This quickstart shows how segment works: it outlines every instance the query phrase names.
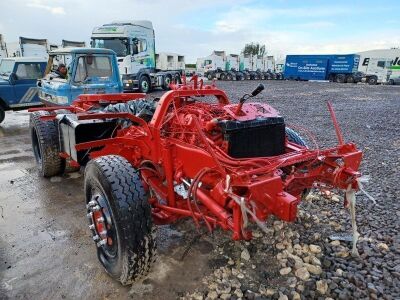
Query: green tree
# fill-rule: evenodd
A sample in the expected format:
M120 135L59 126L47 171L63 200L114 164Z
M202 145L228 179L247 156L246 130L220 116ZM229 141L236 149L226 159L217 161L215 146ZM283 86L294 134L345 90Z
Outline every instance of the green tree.
M261 45L260 43L255 43L253 42L249 44L245 44L245 46L243 50L242 49L242 54L247 55L264 55L266 51L265 50L265 45Z

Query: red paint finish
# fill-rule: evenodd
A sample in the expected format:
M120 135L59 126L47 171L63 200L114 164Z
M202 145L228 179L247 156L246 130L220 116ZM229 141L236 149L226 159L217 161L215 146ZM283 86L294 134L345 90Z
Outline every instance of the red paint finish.
M78 144L75 149L82 150L102 146L101 150L90 152L90 159L111 154L124 156L135 168L140 170L142 179L150 194L149 202L152 206L154 222L158 224L165 224L173 222L180 218L192 217L196 224L204 224L211 230L217 227L232 231L232 238L236 240L251 238L251 233L244 226L244 213L249 221L255 220L238 202L237 198L261 221L265 221L269 215L274 215L285 221L294 221L302 193L316 184L322 184L327 187L345 189L351 184L357 189L358 169L363 155L352 142L345 145L331 104L329 108L339 140L339 146L326 149L311 149L286 141L286 150L284 154L272 157L259 157L239 159L230 157L227 152L228 146L218 125L218 120L232 120L243 121L277 116L278 112L267 104L255 103L246 103L242 106L239 114L235 114L237 105L230 104L227 94L213 85L204 85L195 78L186 84L171 84L172 90L164 94L160 99L153 118L148 123L137 117L126 113L105 113L93 112L93 108L99 107L105 102L114 103L143 98L144 94L81 95L71 106L65 108L76 114L79 120L114 118L130 119L135 125L122 129L118 128L112 138ZM52 114L42 119L55 119L54 108L44 108ZM201 99L212 96L215 102L205 102Z

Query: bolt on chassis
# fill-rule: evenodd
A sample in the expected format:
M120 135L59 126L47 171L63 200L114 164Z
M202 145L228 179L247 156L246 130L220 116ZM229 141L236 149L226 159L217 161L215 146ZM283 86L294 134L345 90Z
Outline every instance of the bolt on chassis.
M158 100L150 101L144 99L144 94L121 94L81 95L69 106L31 109L30 124L33 150L42 176L47 177L62 173L67 168L71 169L85 166L84 187L90 229L97 247L98 258L108 273L123 284L128 284L147 274L155 258L156 251L155 232L153 225L170 224L181 218L192 218L197 226L204 225L211 231L218 227L230 231L234 240L251 239L252 235L247 222L254 222L265 230L265 221L270 214L289 222L295 220L299 202L310 189L317 184L346 191L346 196L351 197L358 188L359 168L363 153L352 143L344 143L333 109L328 105L339 142L336 147L325 149L309 149L299 134L285 125L284 120L275 109L265 103L245 102L265 89L261 84L250 94L243 95L238 104L232 104L225 93L213 84L205 85L195 77L191 81L180 84L171 84L171 89Z

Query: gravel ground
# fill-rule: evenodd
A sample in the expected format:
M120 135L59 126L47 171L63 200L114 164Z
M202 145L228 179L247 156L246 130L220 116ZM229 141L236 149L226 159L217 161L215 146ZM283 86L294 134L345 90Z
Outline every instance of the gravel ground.
M354 141L365 154L360 170L371 179L364 187L376 200L376 205L363 194L357 194L357 221L360 237L358 245L359 257L351 257L351 243L331 240L333 234L351 234L349 211L343 207L342 193L327 195L314 190L301 205L297 222L288 224L271 217L268 221L269 233L264 233L255 228L253 241L232 242L230 233L218 230L212 235L197 232L190 220L159 228L160 257L150 277L128 288L122 287L106 276L96 261L95 252L85 225L81 178L56 178L51 182L37 177L32 156L29 152L28 130L7 121L0 129L0 162L1 204L0 233L0 262L2 256L7 260L0 268L0 297L31 299L51 298L84 299L231 299L400 299L399 179L400 137L398 133L400 105L400 86L376 86L305 82L267 81L265 91L255 99L267 102L280 111L288 124L307 129L314 134L320 147L336 145L336 137L326 105L327 99L332 102L346 141ZM224 89L235 103L243 93L251 91L258 82L217 82L220 88ZM46 228L39 232L53 232L52 239L41 239L41 234L31 236L25 231L33 226ZM8 113L7 120L23 118L27 126L27 113ZM23 169L18 181L11 182L9 172L18 172ZM24 149L24 155L13 158L13 151L18 153L18 147ZM30 250L33 242L38 253L43 253L37 258ZM159 90L148 97L161 96ZM62 230L59 236L54 234L57 228ZM34 191L30 191L32 186L37 186ZM35 205L31 212L32 200ZM19 226L24 229L13 230ZM36 246L38 239L42 244Z

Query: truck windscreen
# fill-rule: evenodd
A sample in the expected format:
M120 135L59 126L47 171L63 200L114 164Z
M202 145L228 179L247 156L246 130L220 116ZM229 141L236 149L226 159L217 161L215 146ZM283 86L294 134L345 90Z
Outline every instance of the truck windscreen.
M117 57L124 57L130 54L130 49L126 39L115 38L113 39L93 39L93 44L94 48L101 48L110 49L117 53Z
M78 58L78 63L75 76L73 81L78 83L87 82L89 80L93 83L97 81L101 78L103 81L108 79L113 75L112 65L110 57L106 56L82 56Z
M0 63L0 75L3 76L9 76L13 70L15 62L14 60L2 60Z

